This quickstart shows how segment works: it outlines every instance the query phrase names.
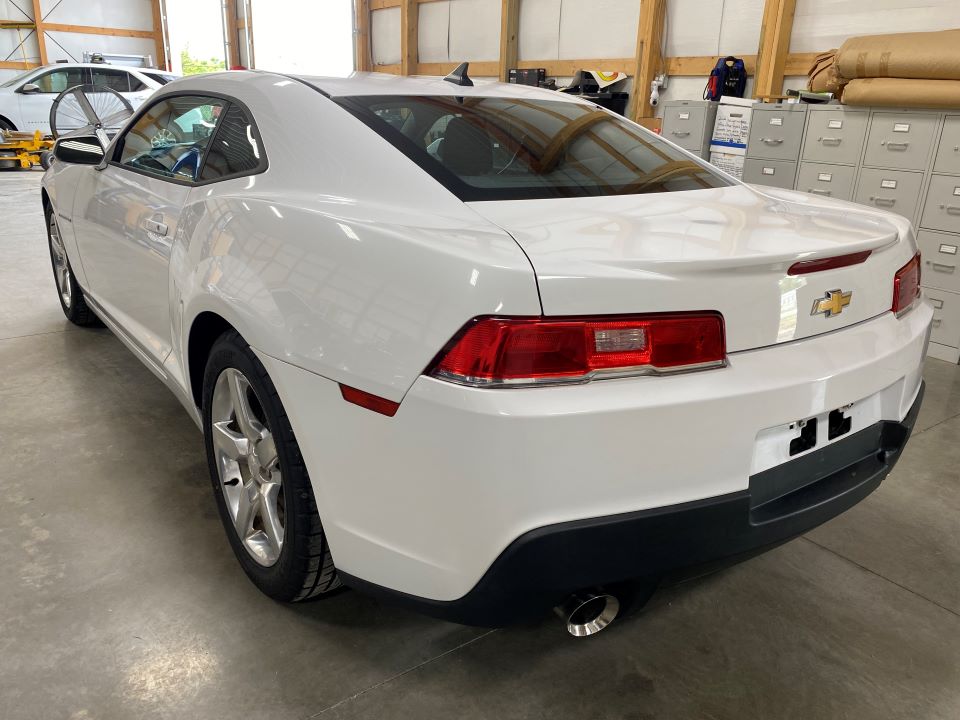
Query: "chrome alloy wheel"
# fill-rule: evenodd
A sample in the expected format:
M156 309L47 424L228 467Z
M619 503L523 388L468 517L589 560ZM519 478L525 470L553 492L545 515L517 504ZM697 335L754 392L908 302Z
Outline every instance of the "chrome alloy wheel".
M55 278L64 306L70 308L72 295L71 286L71 273L63 241L55 217L51 214L49 222L50 241L52 254Z
M211 406L211 431L217 469L226 506L242 544L253 559L262 566L271 567L279 558L284 540L285 507L280 466L274 437L267 424L262 405L248 379L236 368L227 368L220 373L214 388Z

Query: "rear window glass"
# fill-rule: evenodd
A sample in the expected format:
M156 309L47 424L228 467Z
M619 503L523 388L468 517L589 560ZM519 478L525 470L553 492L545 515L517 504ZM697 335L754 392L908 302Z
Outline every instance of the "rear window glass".
M362 96L337 99L341 105L372 128L464 201L640 194L711 188L729 185L728 181L713 170L693 160L663 140L642 130L618 116L591 105L561 100L492 97L404 96Z

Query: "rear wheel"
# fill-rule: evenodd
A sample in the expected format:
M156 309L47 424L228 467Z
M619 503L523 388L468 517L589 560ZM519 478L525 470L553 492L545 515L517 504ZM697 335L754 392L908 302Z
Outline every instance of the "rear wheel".
M74 277L55 215L52 210L48 210L46 217L47 221L48 241L54 277L62 309L67 319L78 326L91 327L97 327L103 324L87 304L82 290Z
M328 593L341 586L321 524L308 474L288 419L276 391L263 366L237 332L229 331L216 340L208 360L203 381L203 424L209 468L219 512L235 555L248 576L265 594L279 601L302 601Z

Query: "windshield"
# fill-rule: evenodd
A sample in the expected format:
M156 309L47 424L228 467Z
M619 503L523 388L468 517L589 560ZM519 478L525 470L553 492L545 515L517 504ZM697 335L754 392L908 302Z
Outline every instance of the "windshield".
M163 85L164 85L178 78L176 75L140 71L149 78Z
M5 88L16 86L22 82L31 75L35 73L36 69L31 69L17 74L1 84L0 87Z
M730 184L724 177L692 159L662 139L644 132L623 118L592 105L568 101L490 97L459 98L444 96L355 96L336 101L385 138L464 201L619 195L715 188Z

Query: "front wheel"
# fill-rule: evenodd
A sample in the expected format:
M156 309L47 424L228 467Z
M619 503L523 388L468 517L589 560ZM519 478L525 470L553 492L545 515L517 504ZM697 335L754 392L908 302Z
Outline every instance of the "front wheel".
M62 309L67 319L78 326L91 327L97 327L103 324L87 304L82 290L74 277L55 215L52 209L46 213L49 249L54 277Z
M203 425L209 468L219 512L235 555L250 579L267 595L279 601L302 601L328 593L341 586L320 520L308 474L291 427L275 388L261 363L236 331L229 331L216 341L208 359L203 382Z

